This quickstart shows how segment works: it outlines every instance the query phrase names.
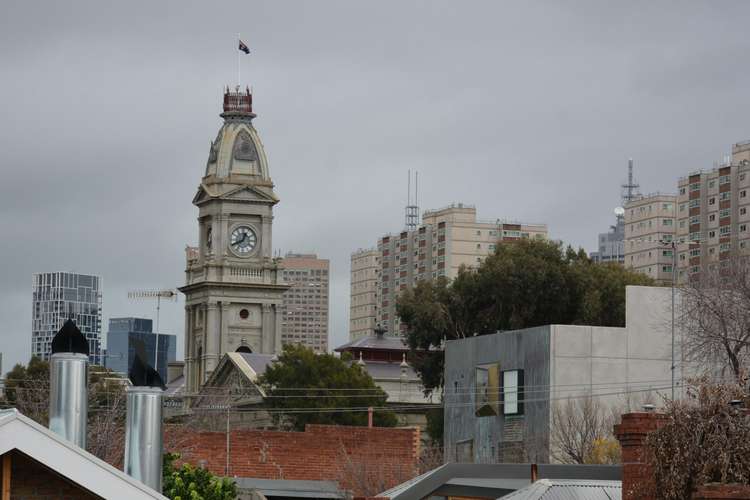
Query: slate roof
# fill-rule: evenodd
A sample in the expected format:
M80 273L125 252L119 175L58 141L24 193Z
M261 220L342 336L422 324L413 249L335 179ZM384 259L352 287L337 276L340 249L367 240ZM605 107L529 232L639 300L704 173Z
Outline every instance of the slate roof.
M541 479L530 485L500 498L504 500L617 500L622 499L622 486L620 481L592 480L557 480Z
M370 349L377 350L387 350L408 352L409 348L401 337L387 336L389 335L379 336L374 335L372 336L362 337L345 344L335 349L336 352L341 352L353 350L366 350Z

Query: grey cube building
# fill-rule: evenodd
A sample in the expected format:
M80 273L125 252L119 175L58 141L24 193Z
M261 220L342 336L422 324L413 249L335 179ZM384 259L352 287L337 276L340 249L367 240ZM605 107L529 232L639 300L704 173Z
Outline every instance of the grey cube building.
M68 319L72 319L89 342L90 362L101 365L102 279L97 276L66 272L34 273L33 280L32 327L32 355L49 361L52 339Z
M152 332L152 320L141 318L127 317L110 319L107 337L107 350L106 367L118 372L127 374L135 356L137 347L142 343L149 364L157 369L163 381L167 382L167 373L168 363L176 361L176 335L162 334Z
M629 286L626 290L626 327L551 325L448 341L445 348L444 439L446 461L467 463L530 462L544 463L554 460L555 450L550 438L555 405L587 397L595 399L604 408L625 408L630 405L637 407L649 397L651 402L661 402L659 394L669 395L671 388L670 288ZM677 398L682 396L680 381L697 373L698 369L676 359Z

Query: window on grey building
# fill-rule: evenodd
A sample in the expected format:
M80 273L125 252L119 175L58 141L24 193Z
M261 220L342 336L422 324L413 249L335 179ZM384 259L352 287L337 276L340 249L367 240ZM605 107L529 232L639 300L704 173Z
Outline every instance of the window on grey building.
M501 398L504 415L519 415L523 414L523 370L509 370L502 372L502 389Z
M500 376L499 364L494 363L490 364L477 365L475 372L475 392L476 396L475 409L475 415L479 417L498 415L498 403Z

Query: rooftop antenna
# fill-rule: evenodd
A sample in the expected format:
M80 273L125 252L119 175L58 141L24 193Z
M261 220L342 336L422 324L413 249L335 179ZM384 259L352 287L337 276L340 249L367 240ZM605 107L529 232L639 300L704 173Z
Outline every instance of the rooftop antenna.
M405 229L408 231L412 231L416 230L419 223L419 209L417 204L418 194L418 172L415 172L415 189L414 202L412 205L411 192L411 170L408 170L407 195L407 205L405 209Z
M623 205L636 199L640 196L639 190L640 186L638 183L636 183L633 177L633 160L631 157L628 161L628 180L626 184L620 185L623 190L622 197Z

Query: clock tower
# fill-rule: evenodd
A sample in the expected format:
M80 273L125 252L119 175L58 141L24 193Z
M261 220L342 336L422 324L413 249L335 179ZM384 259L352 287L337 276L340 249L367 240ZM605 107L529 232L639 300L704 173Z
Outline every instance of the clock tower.
M225 90L222 117L224 121L215 140L211 142L205 172L192 203L198 208L199 247L187 247L186 285L180 288L186 298L185 337L186 388L188 393L196 392L216 367L222 355L239 349L246 352L273 353L281 350L282 293L289 288L281 280L280 260L272 257L272 208L280 200L274 192L264 149L253 123L252 96L249 90L241 91L238 86L234 91Z

